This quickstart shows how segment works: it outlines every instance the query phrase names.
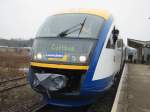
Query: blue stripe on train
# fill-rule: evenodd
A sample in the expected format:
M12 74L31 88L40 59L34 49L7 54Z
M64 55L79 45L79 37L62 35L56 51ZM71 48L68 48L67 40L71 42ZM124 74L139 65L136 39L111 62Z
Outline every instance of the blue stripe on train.
M92 84L85 88L84 89L81 93L81 95L91 95L95 96L96 95L100 95L104 93L106 92L104 91L106 91L112 86L113 82L113 80L114 76L112 74L111 76L98 80L94 81L91 83L89 84Z
M92 57L89 69L88 69L85 80L83 83L81 90L81 93L86 94L85 91L85 90L90 89L88 90L94 91L95 89L100 90L102 90L106 88L105 86L109 86L110 85L105 83L107 82L108 84L109 82L108 83L109 80L105 82L105 80L103 84L103 82L100 82L103 80L92 81L92 79L94 75L95 70L100 56L102 51L103 46L105 42L107 36L113 21L113 19L111 16L108 21L105 22L107 23L105 23L103 28L99 36L99 40L98 41ZM101 85L102 84L104 85Z

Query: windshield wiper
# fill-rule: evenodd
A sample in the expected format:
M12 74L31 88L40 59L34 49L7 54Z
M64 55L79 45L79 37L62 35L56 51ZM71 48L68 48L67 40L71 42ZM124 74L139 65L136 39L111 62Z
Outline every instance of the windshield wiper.
M87 18L87 16L81 24L81 26L78 36L79 38L80 33L81 33L83 28Z
M67 35L79 30L80 30L78 36L79 38L79 36L82 31L84 25L86 21L86 17L87 18L86 16L83 22L76 25L70 28L69 28L64 31L63 31L56 36L59 37L63 37L67 36ZM79 26L82 26L78 28L75 28ZM73 31L73 29L74 29L74 30Z

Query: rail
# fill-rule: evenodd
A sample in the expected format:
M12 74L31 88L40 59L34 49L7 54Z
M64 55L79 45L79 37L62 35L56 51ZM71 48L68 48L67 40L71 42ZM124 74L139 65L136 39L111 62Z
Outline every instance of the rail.
M0 82L0 93L8 91L12 89L13 89L27 85L28 83L26 80L26 76L22 76L24 77L20 77L16 78L3 81Z

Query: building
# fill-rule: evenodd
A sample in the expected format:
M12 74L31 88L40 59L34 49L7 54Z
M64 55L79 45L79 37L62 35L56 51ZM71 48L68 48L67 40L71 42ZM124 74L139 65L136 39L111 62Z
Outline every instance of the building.
M137 62L142 63L150 63L150 41L143 41L132 39L128 39L128 46L132 47L136 49L137 49Z

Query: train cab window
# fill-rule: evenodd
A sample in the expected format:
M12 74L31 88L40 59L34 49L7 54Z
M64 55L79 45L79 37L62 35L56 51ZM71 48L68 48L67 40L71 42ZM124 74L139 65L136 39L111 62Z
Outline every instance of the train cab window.
M109 39L107 44L106 48L115 49L116 42L118 39L119 34L119 30L117 29L116 29L115 25L112 31Z
M117 42L117 48L121 48L123 45L123 40L122 39L118 39Z
M114 43L113 42L113 38L112 40L113 35L111 34L109 38L107 43L106 48L110 49L114 49L115 47Z

